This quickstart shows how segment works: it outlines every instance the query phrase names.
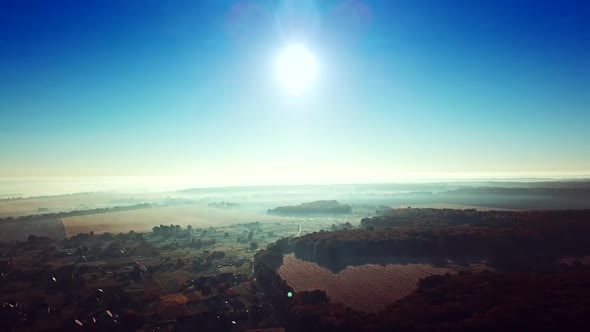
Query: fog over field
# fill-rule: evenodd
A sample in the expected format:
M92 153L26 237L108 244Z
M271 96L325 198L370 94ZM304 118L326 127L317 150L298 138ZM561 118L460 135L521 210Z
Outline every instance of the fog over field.
M339 223L350 222L357 225L361 218L375 215L381 208L424 207L489 210L519 210L574 209L590 208L590 182L581 180L560 180L540 179L460 181L408 182L385 184L304 185L296 186L258 186L193 188L181 183L164 183L162 178L111 178L107 181L75 178L58 180L34 179L0 181L0 218L32 218L37 220L61 218L68 236L83 232L106 232L149 231L153 226L170 223L198 227L220 226L243 222L265 222L288 221L296 224L302 221L301 215L287 216L268 215L267 211L282 206L296 206L303 203L318 201L336 201L344 206L350 206L350 213L316 216L301 229L302 233ZM52 188L58 187L59 191L51 192Z
M68 217L62 219L66 230L66 235L69 236L84 232L94 231L96 233L108 232L117 233L133 230L137 232L150 232L154 226L171 223L184 227L190 226L200 228L217 227L256 221L267 222L277 219L264 214L247 211L235 211L213 208L197 204L187 204L176 206L166 206L162 207L91 215Z

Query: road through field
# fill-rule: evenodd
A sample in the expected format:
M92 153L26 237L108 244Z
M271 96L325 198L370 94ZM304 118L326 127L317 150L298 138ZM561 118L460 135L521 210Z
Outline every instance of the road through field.
M302 225L306 222L304 221L299 224L299 228L298 233L294 236L296 237L300 236L300 235L302 231Z

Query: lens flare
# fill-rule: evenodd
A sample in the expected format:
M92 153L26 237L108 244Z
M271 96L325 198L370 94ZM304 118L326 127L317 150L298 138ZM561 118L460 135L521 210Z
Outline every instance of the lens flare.
M317 61L314 55L302 45L291 45L281 52L276 61L276 70L279 81L290 94L299 95L306 91L316 78L318 67Z

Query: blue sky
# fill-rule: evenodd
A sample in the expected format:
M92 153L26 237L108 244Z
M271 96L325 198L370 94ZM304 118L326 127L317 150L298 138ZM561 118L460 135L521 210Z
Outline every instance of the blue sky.
M590 176L590 5L587 1L423 1L419 0L333 1L281 0L273 1L41 1L12 0L0 2L0 177L173 175L198 177L203 185L379 182L411 177L516 176ZM289 95L279 84L272 67L279 52L292 43L304 44L319 60L318 77L302 96Z

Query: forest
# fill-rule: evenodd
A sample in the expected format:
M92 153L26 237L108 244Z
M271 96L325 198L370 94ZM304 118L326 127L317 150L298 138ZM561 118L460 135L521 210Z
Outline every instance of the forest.
M590 269L579 260L574 260L572 264L559 263L558 258L590 255L590 246L586 240L590 234L590 210L569 211L480 212L473 210L397 209L388 212L385 216L364 219L360 229L313 233L296 238L283 238L256 253L253 266L257 283L276 310L276 319L292 330L354 331L377 330L414 331L475 331L519 330L552 331L560 330L585 331L590 325ZM377 312L359 312L340 303L332 302L323 290L296 292L291 299L284 295L294 290L275 272L282 264L284 255L294 251L298 257L341 269L350 262L365 263L373 256L382 257L396 255L416 258L434 257L431 262L447 263L447 259L474 256L487 257L493 268L482 272L464 271L454 275L433 275L420 280L417 289L408 296L387 306L384 310Z
M446 264L449 259L457 263L466 263L485 260L497 269L514 271L523 270L544 270L551 269L556 259L564 257L579 257L590 253L590 242L586 240L590 235L590 210L542 211L489 211L438 209L417 209L407 208L391 210L386 215L363 219L359 229L330 232L317 232L297 238L294 242L294 252L298 258L313 261L334 271L338 271L349 265L364 264L391 258L402 262L427 262L435 265Z

